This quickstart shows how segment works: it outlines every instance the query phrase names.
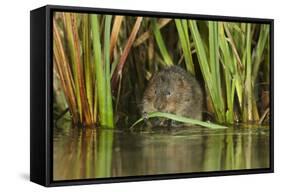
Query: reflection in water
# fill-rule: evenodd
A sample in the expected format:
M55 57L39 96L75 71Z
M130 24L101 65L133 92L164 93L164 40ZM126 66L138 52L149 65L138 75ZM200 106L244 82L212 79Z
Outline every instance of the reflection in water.
M54 145L53 152L53 180L63 180L95 178L143 175L149 175L173 173L180 173L210 171L261 168L269 168L269 128L230 128L226 130L211 130L197 127L191 128L186 128L170 131L157 130L148 132L135 133L120 131L71 128L69 125L62 129L55 128L53 138Z

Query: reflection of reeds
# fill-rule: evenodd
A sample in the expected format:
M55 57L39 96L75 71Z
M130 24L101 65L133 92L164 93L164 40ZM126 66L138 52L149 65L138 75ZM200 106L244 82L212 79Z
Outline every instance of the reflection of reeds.
M206 93L207 111L214 114L215 121L223 123L258 121L263 121L269 110L269 73L270 61L269 24L262 24L188 20L184 19L164 19L88 14L66 13L56 13L53 20L54 54L54 67L59 80L74 123L81 123L87 125L93 125L97 124L108 127L114 127L116 122L129 127L134 120L138 119L138 105L147 82L154 72L162 68L176 64L180 65L200 79L203 77ZM166 33L172 28L177 33ZM263 99L258 100L261 94Z

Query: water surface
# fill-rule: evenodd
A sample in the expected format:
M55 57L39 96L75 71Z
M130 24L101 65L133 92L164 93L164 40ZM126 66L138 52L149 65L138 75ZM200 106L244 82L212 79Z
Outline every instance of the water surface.
M54 128L53 137L53 180L64 180L130 176L153 175L157 174L178 173L231 170L261 168L269 168L269 128L248 128L238 127L221 130L212 130L205 128L197 127L193 127L173 129L156 129L148 131L138 132L134 132L117 130L110 130L82 129L73 127L67 124L62 128Z

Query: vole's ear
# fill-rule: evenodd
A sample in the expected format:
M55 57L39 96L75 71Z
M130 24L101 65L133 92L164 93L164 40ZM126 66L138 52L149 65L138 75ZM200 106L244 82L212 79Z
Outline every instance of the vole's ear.
M166 82L167 80L166 76L162 75L160 77L160 81L162 82Z

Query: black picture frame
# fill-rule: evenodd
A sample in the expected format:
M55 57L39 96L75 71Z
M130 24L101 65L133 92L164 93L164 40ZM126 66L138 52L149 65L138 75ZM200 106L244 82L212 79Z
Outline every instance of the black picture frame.
M141 181L165 179L190 178L201 177L235 175L265 173L273 173L274 171L274 119L274 73L274 19L268 19L222 16L189 14L181 13L153 12L147 11L125 10L67 6L47 5L46 6L30 11L30 180L38 184L45 186L79 185L84 184L107 183L118 182ZM52 147L52 76L53 62L52 49L53 45L52 40L52 15L54 11L75 12L84 13L115 14L133 16L147 16L160 17L181 18L198 19L196 20L206 19L211 20L265 23L270 25L270 90L270 168L241 170L219 171L196 173L165 174L161 175L136 176L96 179L67 180L61 181L53 181L52 176L52 160L53 154Z

